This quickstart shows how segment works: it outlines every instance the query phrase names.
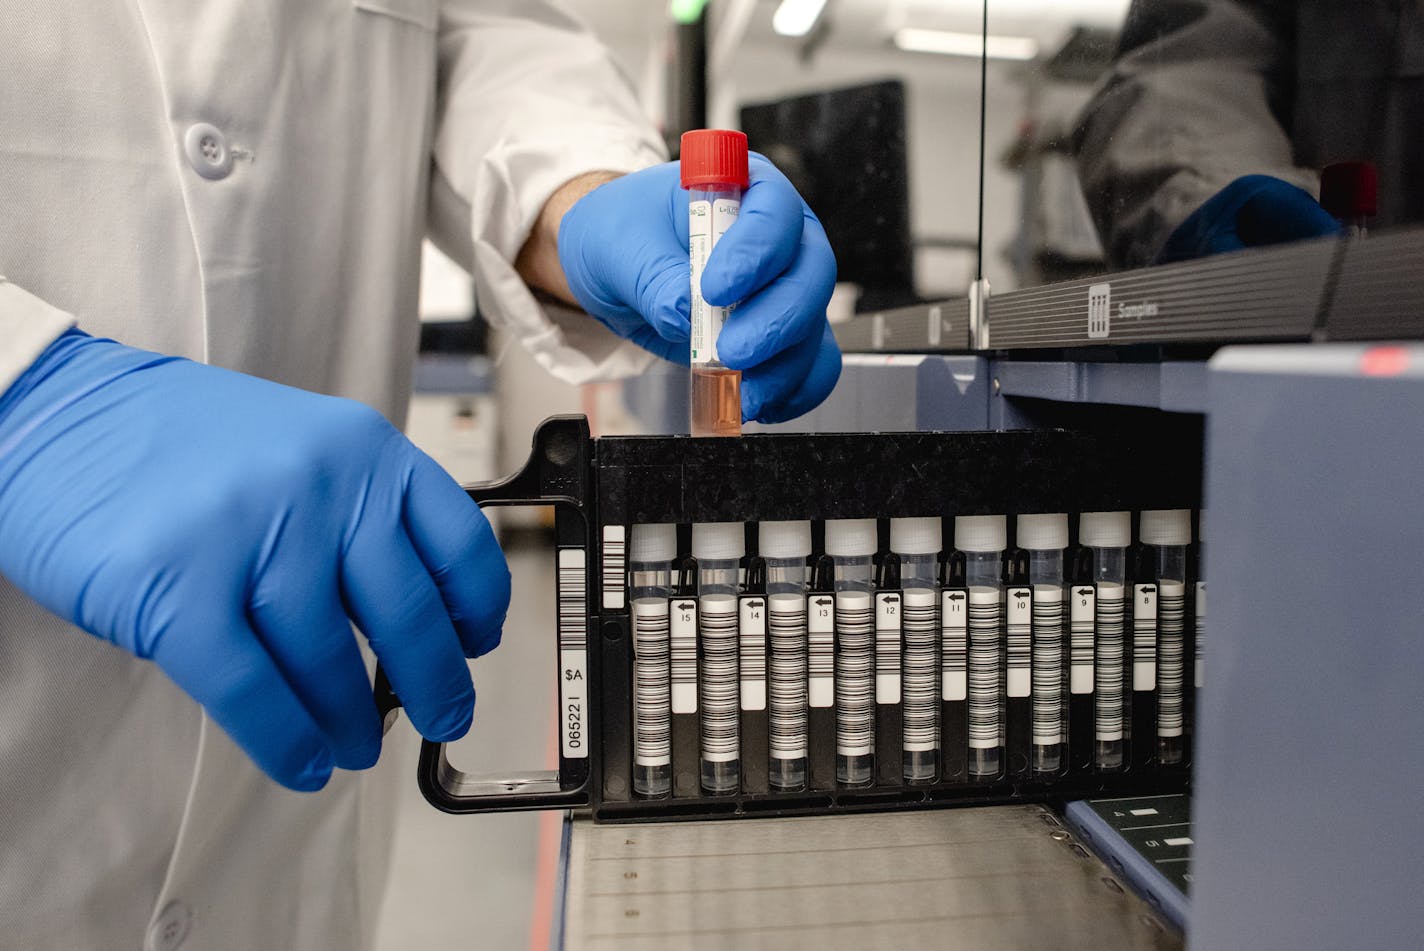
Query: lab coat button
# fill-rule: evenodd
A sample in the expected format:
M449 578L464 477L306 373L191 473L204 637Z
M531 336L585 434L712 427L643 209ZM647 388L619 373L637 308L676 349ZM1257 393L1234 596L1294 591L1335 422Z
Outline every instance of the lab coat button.
M165 906L151 927L148 936L148 951L175 951L182 945L189 933L192 922L192 911L184 902L174 900Z
M189 127L185 134L184 141L185 152L191 165L200 176L212 180L224 179L231 171L233 166L233 155L222 132L210 124L198 123Z

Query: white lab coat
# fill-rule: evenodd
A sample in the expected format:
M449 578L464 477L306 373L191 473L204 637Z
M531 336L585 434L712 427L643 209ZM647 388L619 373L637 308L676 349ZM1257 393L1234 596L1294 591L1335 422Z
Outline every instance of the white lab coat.
M1123 52L1083 113L1077 137L1081 181L1111 260L1122 267L1150 263L1173 230L1202 203L1235 178L1250 174L1270 174L1317 193L1319 169L1338 161L1365 159L1375 161L1380 174L1378 227L1424 221L1424 22L1418 3L1400 0L1133 0L1123 32Z
M660 160L660 144L619 72L580 25L549 4L532 0L4 0L0 13L0 349L0 391L72 320L96 334L367 402L400 422L418 333L415 318L419 243L427 229L475 274L481 306L551 370L574 381L638 370L647 360L582 314L539 307L510 266L547 196L561 183L589 169L632 170ZM293 794L268 781L161 671L56 620L0 578L0 949L354 949L367 945L384 875L390 817L380 777L339 774L320 795Z

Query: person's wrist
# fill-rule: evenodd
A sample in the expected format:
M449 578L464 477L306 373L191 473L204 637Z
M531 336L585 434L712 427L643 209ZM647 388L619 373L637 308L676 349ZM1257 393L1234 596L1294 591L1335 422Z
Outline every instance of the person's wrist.
M575 177L558 188L545 203L515 261L515 269L528 286L574 306L580 306L570 287L562 265L559 242L562 224L566 216L579 201L600 186L621 176L621 172L593 171Z

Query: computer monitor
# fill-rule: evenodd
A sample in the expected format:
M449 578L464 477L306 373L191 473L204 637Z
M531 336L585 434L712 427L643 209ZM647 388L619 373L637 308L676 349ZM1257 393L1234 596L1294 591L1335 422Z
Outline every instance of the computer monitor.
M863 290L857 310L876 310L915 302L913 254L909 223L905 90L902 82L890 80L743 106L740 119L751 148L765 155L787 175L823 223L837 258L839 280L858 284Z

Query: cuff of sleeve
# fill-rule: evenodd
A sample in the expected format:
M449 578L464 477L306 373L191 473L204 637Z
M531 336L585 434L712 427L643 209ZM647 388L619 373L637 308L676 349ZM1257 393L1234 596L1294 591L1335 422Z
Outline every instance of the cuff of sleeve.
M565 183L592 170L628 173L657 164L665 159L652 140L641 141L630 136L627 129L595 128L572 135L566 129L559 142L527 141L493 149L480 163L471 192L479 205L471 209L473 273L481 309L491 321L513 335L553 375L572 384L629 376L643 371L653 359L650 354L620 338L580 310L553 303L539 303L512 266L548 198Z
M52 342L77 322L73 316L47 303L0 277L0 394L4 393Z

